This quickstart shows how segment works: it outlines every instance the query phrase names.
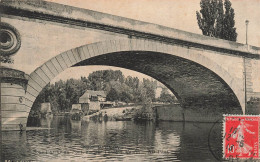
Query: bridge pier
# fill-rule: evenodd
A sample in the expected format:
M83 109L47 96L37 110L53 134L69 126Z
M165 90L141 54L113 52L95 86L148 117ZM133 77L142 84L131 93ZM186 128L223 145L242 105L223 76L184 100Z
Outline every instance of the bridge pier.
M1 130L25 130L26 128L27 120L30 109L30 108L25 105L25 97L26 87L28 80L28 75L21 71L1 66L0 68L1 76L0 74L1 90Z

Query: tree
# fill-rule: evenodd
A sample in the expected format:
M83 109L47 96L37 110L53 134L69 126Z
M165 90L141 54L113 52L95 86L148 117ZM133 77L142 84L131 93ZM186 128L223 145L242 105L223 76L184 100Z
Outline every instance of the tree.
M177 101L177 99L175 98L176 97L170 94L166 91L165 91L163 92L162 92L159 98L160 103L161 102L170 103L176 103Z
M118 101L119 96L120 97L117 91L113 88L112 88L107 95L107 100L110 101Z
M121 96L120 99L122 101L128 103L132 101L132 97L130 93L128 91L124 91L119 95Z
M235 15L234 10L231 6L231 2L229 0L225 0L224 7L225 5L225 14L223 22L223 26L222 39L230 40L232 41L236 41L237 37L236 28L234 27L235 25L234 17Z
M236 32L234 16L235 16L234 10L231 6L231 2L229 0L225 0L224 5L225 11L224 13L223 5L223 1L221 0L201 0L200 5L201 9L200 12L196 12L198 24L200 29L202 30L202 34L208 36L219 38L232 41L236 41L237 37L237 33Z
M153 101L155 100L155 90L157 86L157 82L155 81L154 81L147 79L143 79L143 84L145 89L146 95L144 96L146 96Z
M112 70L102 70L100 71L96 71L90 74L89 73L88 79L90 83L91 87L93 87L93 90L98 90L96 91L105 90L106 88L106 83L113 80L114 81L120 81L118 82L123 83L124 81L124 77L121 71L119 70L114 71Z

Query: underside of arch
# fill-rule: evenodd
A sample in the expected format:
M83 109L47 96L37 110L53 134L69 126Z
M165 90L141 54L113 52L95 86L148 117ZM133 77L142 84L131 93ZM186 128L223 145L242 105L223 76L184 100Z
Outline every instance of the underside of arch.
M166 85L176 96L184 108L188 108L217 109L217 111L224 113L229 113L233 112L242 113L241 108L239 102L237 98L230 87L218 76L213 72L206 68L196 63L176 56L165 54L152 52L136 51L129 52L119 52L102 55L91 58L78 63L73 66L100 65L104 65L120 67L132 70L143 73L152 77L156 79Z

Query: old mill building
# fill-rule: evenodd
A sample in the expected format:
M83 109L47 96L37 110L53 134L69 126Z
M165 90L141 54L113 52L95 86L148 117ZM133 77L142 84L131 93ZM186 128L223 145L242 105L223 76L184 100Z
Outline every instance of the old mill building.
M76 104L72 105L72 109L78 109L84 112L84 114L88 114L91 111L98 111L103 108L105 107L109 107L114 106L114 103L112 102L106 101L106 93L103 91L99 91L87 90L79 99L79 104Z

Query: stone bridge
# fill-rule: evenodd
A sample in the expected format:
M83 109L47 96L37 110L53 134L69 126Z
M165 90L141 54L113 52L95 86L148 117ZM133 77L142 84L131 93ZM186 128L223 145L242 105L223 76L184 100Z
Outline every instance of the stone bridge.
M199 108L216 109L224 113L245 113L246 98L248 99L252 93L254 81L251 71L255 69L253 62L259 64L260 54L260 48L182 31L154 24L134 20L93 11L39 0L1 0L0 5L1 17L1 56L12 56L14 64L1 64L1 100L2 130L10 130L25 129L29 112L36 98L43 88L54 78L66 69L74 66L105 65L126 68L149 75L166 85L177 97L183 108Z

